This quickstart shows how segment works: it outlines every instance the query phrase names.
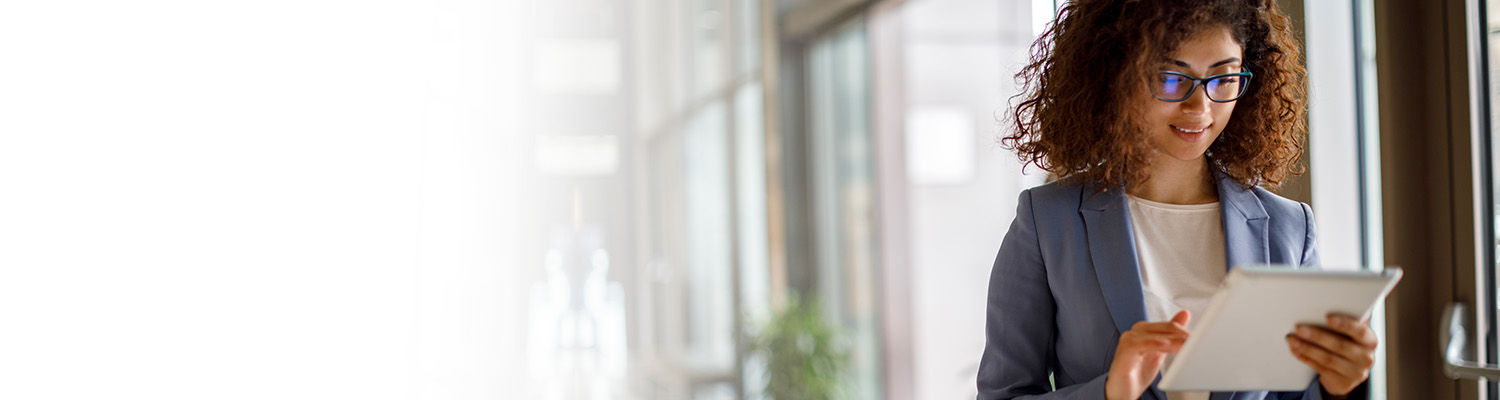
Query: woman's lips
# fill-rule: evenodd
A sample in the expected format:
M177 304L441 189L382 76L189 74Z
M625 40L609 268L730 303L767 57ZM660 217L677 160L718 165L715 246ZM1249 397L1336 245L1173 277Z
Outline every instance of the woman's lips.
M1176 125L1170 125L1173 131L1183 140L1189 142L1198 142L1202 140L1209 131L1210 125L1196 125L1198 126L1186 125L1182 126Z

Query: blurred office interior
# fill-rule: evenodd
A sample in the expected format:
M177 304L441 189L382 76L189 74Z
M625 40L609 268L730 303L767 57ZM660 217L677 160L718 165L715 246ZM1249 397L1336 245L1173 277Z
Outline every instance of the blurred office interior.
M839 384L847 398L972 398L989 261L1013 214L1017 192L1044 181L1041 170L1022 171L1017 159L997 146L998 119L1015 85L1010 76L1026 59L1027 47L1052 14L1052 1L943 0L901 2L694 0L690 1L567 1L529 6L531 28L523 41L534 46L520 74L532 77L523 116L542 189L535 195L520 260L538 260L527 278L527 354L536 398L756 398L765 382L765 360L748 349L748 338L780 307L817 301L849 359Z

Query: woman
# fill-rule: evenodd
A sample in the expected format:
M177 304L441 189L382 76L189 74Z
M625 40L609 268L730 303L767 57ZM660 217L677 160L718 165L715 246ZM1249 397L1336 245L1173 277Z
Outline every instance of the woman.
M1074 0L1063 9L1057 22L1034 44L1032 62L1017 76L1026 82L1025 96L1014 112L1018 130L1002 140L1026 161L1061 177L1059 181L1022 192L1015 219L1000 248L990 279L985 347L977 380L980 399L1007 399L1032 395L1061 398L1154 399L1209 398L1210 393L1162 392L1153 385L1168 355L1176 353L1188 337L1190 318L1201 312L1229 267L1255 263L1319 266L1310 207L1261 189L1279 185L1301 154L1305 92L1298 44L1274 0ZM1304 392L1212 394L1214 399L1310 399L1363 398L1377 343L1373 332L1365 322L1331 314L1327 327L1304 326L1288 337L1288 350L1319 374Z

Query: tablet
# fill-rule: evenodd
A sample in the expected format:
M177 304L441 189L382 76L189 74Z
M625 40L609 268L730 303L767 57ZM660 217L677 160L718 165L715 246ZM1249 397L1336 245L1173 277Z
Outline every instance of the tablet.
M1285 336L1299 324L1326 326L1326 314L1335 313L1368 317L1376 303L1391 291L1403 274L1399 268L1387 268L1382 271L1337 271L1293 268L1288 266L1254 265L1232 269L1219 287L1182 348L1164 372L1158 388L1171 391L1300 391L1310 387L1315 371L1291 355Z

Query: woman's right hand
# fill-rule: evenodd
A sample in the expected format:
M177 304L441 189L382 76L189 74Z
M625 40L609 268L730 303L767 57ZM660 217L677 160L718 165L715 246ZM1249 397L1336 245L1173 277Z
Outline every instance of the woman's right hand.
M1106 398L1110 400L1129 400L1138 399L1151 384L1159 372L1167 355L1177 353L1190 334L1186 328L1191 315L1185 310L1176 314L1170 321L1153 323L1144 321L1136 324L1128 331L1122 334L1106 379Z

